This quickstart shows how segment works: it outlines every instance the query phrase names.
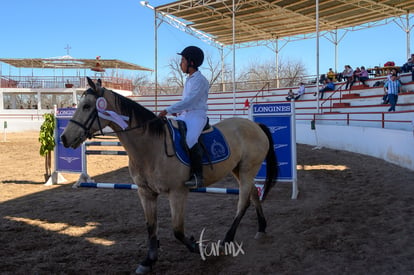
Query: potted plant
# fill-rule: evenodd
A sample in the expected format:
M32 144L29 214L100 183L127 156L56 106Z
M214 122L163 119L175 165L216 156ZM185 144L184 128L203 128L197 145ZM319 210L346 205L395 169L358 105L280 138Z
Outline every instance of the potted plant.
M39 137L38 139L41 145L40 148L40 155L45 157L45 173L44 175L46 182L51 175L51 162L52 154L51 154L55 147L55 140L54 136L55 124L55 116L51 113L47 113L43 115L44 121L40 129Z

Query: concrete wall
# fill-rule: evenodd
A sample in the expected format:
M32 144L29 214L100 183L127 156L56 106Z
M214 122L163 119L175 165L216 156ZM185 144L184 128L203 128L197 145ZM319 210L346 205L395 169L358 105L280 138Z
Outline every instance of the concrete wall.
M324 125L316 125L315 130L311 130L311 126L306 124L296 124L296 132L297 142L299 143L330 148L358 153L372 156L409 169L414 171L414 131L407 131L365 127L344 126Z
M39 121L27 120L6 120L7 121L7 125L6 132L9 133L17 132L34 131L40 132L40 128L43 122L44 121L37 120ZM1 133L5 132L4 131L4 122L5 120L0 120L1 126L0 124Z

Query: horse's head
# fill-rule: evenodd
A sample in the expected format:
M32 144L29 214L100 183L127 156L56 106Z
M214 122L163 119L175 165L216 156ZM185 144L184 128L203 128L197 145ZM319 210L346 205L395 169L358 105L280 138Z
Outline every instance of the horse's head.
M85 91L72 118L66 127L60 138L64 146L67 147L77 148L80 144L88 138L91 138L95 132L100 131L109 124L108 120L99 118L98 111L107 109L107 101L105 98L105 88L102 88L102 84L100 78L95 84L88 76L87 79L90 88Z

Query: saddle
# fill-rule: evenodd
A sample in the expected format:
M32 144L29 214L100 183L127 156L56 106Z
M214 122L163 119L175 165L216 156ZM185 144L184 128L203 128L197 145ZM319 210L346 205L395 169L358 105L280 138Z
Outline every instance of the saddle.
M181 120L169 119L168 121L171 125L173 128L177 129L183 133L186 133L187 129L185 122ZM205 133L212 130L212 126L209 123L209 119L207 116L207 120L205 126L204 126L201 134Z
M207 122L203 129L198 141L201 146L203 150L203 155L202 164L213 164L224 160L228 158L230 154L229 148L227 143L224 137L220 131L215 127L211 126L209 123L209 119L207 119ZM185 122L180 120L176 120L168 119L167 124L172 138L175 154L181 162L187 165L191 164L190 163L189 156L189 149L187 145L185 140L187 129Z

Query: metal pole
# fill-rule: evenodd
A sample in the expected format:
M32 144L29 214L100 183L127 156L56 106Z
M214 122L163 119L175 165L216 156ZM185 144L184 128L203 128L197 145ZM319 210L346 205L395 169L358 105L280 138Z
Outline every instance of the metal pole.
M221 88L222 92L225 92L225 73L224 69L225 71L224 56L224 48L222 45L219 50L220 50L221 60L221 85L222 83Z
M154 47L155 51L154 55L154 59L155 65L154 63L155 77L155 113L157 113L158 109L158 66L158 33L157 28L158 30L157 17L157 13L155 9L154 10Z
M275 43L276 59L276 88L279 88L279 81L280 83L279 78L279 39L277 38Z
M236 90L236 85L235 80L236 82L235 67L235 56L236 58L235 51L235 41L236 43L235 36L235 0L233 0L232 3L232 38L233 46L232 44L233 56L233 65L232 80L233 88L232 86L233 92L233 115L235 114L236 110L236 94L235 96Z
M408 59L409 57L410 59L410 51L411 53L410 46L410 34L411 30L410 25L409 14L407 11L406 18L406 41L407 45L406 43L407 55L407 61Z
M316 73L317 77L316 81L317 95L317 113L321 112L320 111L319 104L319 0L316 0Z
M335 73L339 72L337 71L338 67L337 69L338 63L338 31L339 30L335 29L335 44L334 42L335 48Z

